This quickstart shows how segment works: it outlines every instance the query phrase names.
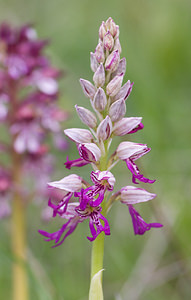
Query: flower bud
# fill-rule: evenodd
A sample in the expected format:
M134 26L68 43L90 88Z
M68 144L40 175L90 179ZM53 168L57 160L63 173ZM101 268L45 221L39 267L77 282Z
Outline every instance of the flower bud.
M116 77L115 76L120 74L123 73L125 74L126 72L126 59L124 58L122 58L119 62L118 66L114 73L113 72L112 77Z
M84 93L87 98L93 99L93 98L95 94L96 90L92 83L87 80L81 79L80 78L80 83Z
M120 55L122 51L121 45L119 39L120 38L117 38L115 39L114 50L118 50L119 52Z
M119 28L119 27L120 26L116 25L116 33L115 38L118 38L119 36L119 31L120 33Z
M106 28L105 22L103 21L99 29L99 37L103 42L103 39L107 31Z
M113 51L107 58L105 64L105 69L108 71L114 72L117 68L119 63L120 58L119 51L117 50L115 51Z
M127 142L121 142L118 147L116 151L117 155L121 160L125 160L131 157L134 161L135 160L139 158L151 150L152 149L148 148L146 144L142 144L130 142L125 141Z
M85 144L80 144L78 147L78 152L79 150L80 157L89 162L95 162L99 160L101 156L101 152L97 145L93 143L83 143Z
M90 55L90 65L93 72L97 72L96 71L99 65L97 60L95 56L95 53L91 52Z
M114 97L112 100L115 101L121 98L124 98L122 99L126 100L130 94L132 90L133 84L135 83L131 83L129 79L122 87L119 91Z
M79 117L82 122L89 127L92 128L96 127L97 123L97 120L94 114L89 110L85 108L75 105L76 110Z
M123 79L124 74L122 73L118 75L113 78L109 83L106 88L106 90L107 94L111 97L114 97L119 91L121 87Z
M109 17L106 22L105 24L107 29L107 31L108 29L114 38L117 33L117 26L111 17Z
M104 90L100 87L99 87L95 95L93 100L93 104L96 110L101 111L103 111L105 108L107 104L107 100Z
M118 99L120 100L115 101L111 106L109 110L109 115L111 118L112 122L116 122L123 118L123 116L124 116L126 112L126 108L125 101L122 99Z
M105 35L103 39L103 44L105 51L107 48L110 52L111 51L114 45L114 40L111 33L108 31Z
M93 141L93 137L90 131L86 129L72 128L68 129L65 129L64 132L66 136L67 136L73 141L80 144L83 143L91 143Z
M96 87L102 87L104 85L105 81L105 71L103 65L103 63L101 63L94 74L93 78L94 84L95 82Z
M103 63L105 59L105 57L103 47L101 42L99 43L98 44L95 50L95 56L98 62L101 63L101 62Z
M122 118L120 121L116 122L114 127L113 130L114 135L118 136L122 136L127 134L129 133L139 125L140 125L142 118L140 117L130 117L128 118Z
M61 180L48 183L48 186L51 187L57 188L63 190L67 192L74 192L80 190L82 186L82 178L79 176L75 174L70 174L72 175L67 176L62 179Z
M97 129L97 136L99 140L103 140L103 141L107 140L110 136L112 131L112 124L111 120L109 116L105 116L107 117L103 120L102 120Z
M156 196L156 194L150 193L147 191L141 188L137 188L133 186L126 186L122 188L120 192L121 192L121 202L128 205L133 204L131 205L136 204L141 202L145 202L154 199Z

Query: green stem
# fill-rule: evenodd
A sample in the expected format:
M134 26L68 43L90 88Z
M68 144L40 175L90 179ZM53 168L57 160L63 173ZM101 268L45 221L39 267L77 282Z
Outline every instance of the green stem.
M104 250L104 242L105 236L104 232L101 232L98 236L93 243L92 247L91 264L91 281L95 274L96 274L100 271L103 270L103 266ZM107 170L107 142L106 140L104 144L105 148L105 155L101 157L100 162L100 170L102 171ZM102 215L105 216L106 216L105 204L105 198L102 203ZM101 276L101 284L102 282L102 274ZM95 299L98 300L100 299Z
M26 265L26 218L25 220L26 212L26 208L22 198L18 190L20 182L20 158L17 153L13 152L14 172L13 177L14 181L15 189L13 197L12 216L12 250L14 259L13 268L13 300L28 300L28 285Z
M92 248L91 266L91 278L92 280L93 276L101 270L103 269L103 265L104 249L104 242L105 234L102 232L96 239L93 243Z
M13 136L12 145L12 151L11 155L13 168L12 170L14 189L13 195L12 214L12 251L14 260L12 272L13 276L13 300L28 300L28 282L26 264L27 259L26 256L26 206L24 202L20 191L21 183L21 171L22 157L14 149L14 143L16 136ZM17 108L18 102L17 95L18 89L18 85L14 80L10 84L10 95L12 108L11 115L14 121L14 115Z

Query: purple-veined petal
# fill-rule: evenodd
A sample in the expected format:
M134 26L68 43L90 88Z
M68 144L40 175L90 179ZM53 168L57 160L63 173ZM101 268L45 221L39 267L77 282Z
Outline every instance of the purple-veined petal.
M92 171L91 174L91 179L95 184L96 185L104 185L108 190L112 191L115 183L115 178L113 174L109 171L102 171L96 170L98 171Z
M152 149L148 148L146 144L142 144L130 142L125 141L127 142L121 142L118 147L116 151L119 158L119 159L124 160L130 158L134 160L138 159L139 158L151 150Z
M147 191L141 188L139 188L132 186L124 186L120 191L121 199L120 201L125 204L129 205L130 204L136 204L141 202L145 202L154 199L156 196L156 194L150 193Z
M80 156L85 160L89 162L95 162L99 161L99 160L101 156L101 152L97 145L96 145L93 143L85 143L83 144L79 144L78 149Z
M71 169L73 167L81 167L85 165L89 164L89 162L81 158L80 158L73 160L69 160L69 158L67 155L67 159L65 163L64 164L67 169Z
M135 235L143 235L144 233L152 228L158 228L163 227L163 225L159 223L146 223L140 215L134 208L132 205L129 205L129 210L132 220L134 231Z
M150 183L151 184L155 182L157 180L151 180L145 177L141 174L140 173L140 172L137 166L133 161L134 160L128 159L127 158L126 163L128 168L131 172L133 176L132 179L133 183L137 184L136 179L137 179L142 182L146 183Z
M48 187L49 186L64 190L68 192L74 192L80 189L81 189L82 185L82 178L79 176L75 174L71 174L58 181L56 181L48 183Z
M107 140L110 136L112 131L112 124L111 120L109 116L106 116L106 118L100 122L100 123L97 129L97 136L99 140L103 140L103 141Z
M130 117L128 118L122 118L120 121L116 122L113 128L113 134L118 136L122 136L127 134L136 132L138 130L143 128L139 128L137 127L141 124L142 118L140 117Z
M68 129L65 129L64 132L66 136L67 136L73 141L80 144L81 143L91 143L93 139L93 137L90 131L86 129L72 128Z

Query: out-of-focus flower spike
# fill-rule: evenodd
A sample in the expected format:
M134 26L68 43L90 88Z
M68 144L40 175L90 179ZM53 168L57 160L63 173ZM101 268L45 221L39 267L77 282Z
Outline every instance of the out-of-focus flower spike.
M110 106L109 113L109 115L111 119L112 122L116 122L123 118L126 112L126 105L124 99L120 99L116 101Z
M75 105L76 110L79 117L81 121L89 127L91 128L95 128L97 124L97 120L95 115L89 110L85 108Z
M101 156L101 152L97 145L93 143L85 143L83 144L79 144L78 149L79 153L81 158L89 162L95 162L99 161L99 160Z
M108 32L104 35L103 42L103 46L105 50L107 50L111 51L113 48L114 44L114 40L112 34L111 35L110 31L106 31ZM114 49L117 50L117 49L118 48Z
M114 77L108 84L106 88L107 95L108 94L110 97L114 97L119 91L121 87L124 75L122 72L121 74Z
M107 30L109 30L113 37L115 37L117 33L117 26L111 17L109 17L105 23Z
M111 120L109 116L106 116L106 117L99 125L97 129L97 136L99 140L103 140L103 141L109 138L111 134L112 130L112 124Z
M101 42L99 43L98 44L95 50L95 56L97 60L99 63L103 63L105 59L104 51L102 43Z
M125 100L128 98L132 90L133 84L135 83L131 83L129 79L121 88L117 94L113 97L112 101L115 101L121 98L123 98Z
M99 29L99 37L103 42L103 39L107 31L106 26L104 21L103 21Z
M6 218L11 215L11 207L7 198L8 197L3 197L1 194L0 209L0 220Z
M104 110L107 104L107 98L104 91L101 87L99 87L95 95L93 100L93 104L96 110L100 111L100 112Z
M140 117L130 117L128 118L122 118L120 121L116 122L113 128L113 134L118 136L122 136L132 132L135 128L141 124L142 118ZM142 128L137 129L138 130Z
M146 189L139 188L132 186L124 186L120 191L120 197L121 197L120 201L125 204L127 205L131 204L135 204L143 202L146 202L151 200L155 198L156 196L156 194L151 193L145 190Z
M91 143L93 141L93 137L90 131L86 129L72 128L68 129L65 129L64 131L65 135L69 137L70 139L76 143L80 143L78 144L85 143Z
M98 68L99 64L95 56L95 53L91 52L90 55L90 65L93 72L96 72L97 68Z
M63 134L59 133L55 134L54 134L53 138L54 146L59 150L64 151L68 150L68 146L69 146L67 141L65 137L64 138Z
M96 87L102 87L104 85L105 81L105 72L104 68L103 63L101 63L94 74L93 79L94 82Z
M87 80L81 79L80 78L80 83L84 93L87 98L93 99L93 98L95 94L96 90L92 83Z
M105 67L106 71L114 72L118 67L118 66L120 59L120 55L118 50L116 50L112 52L107 58L105 63Z
M116 70L112 75L112 77L116 77L115 76L120 74L123 73L125 74L126 72L126 59L125 58L126 57L122 58L119 62L118 66Z
M53 95L57 93L58 91L58 84L56 80L52 78L46 77L41 77L43 78L39 78L36 83L37 86L40 91L48 95Z

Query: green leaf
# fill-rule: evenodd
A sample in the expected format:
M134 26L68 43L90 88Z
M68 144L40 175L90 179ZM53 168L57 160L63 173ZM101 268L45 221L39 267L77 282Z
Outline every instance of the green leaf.
M95 274L91 280L90 286L89 299L90 300L104 300L103 296L102 285L102 273L103 269L101 270Z

